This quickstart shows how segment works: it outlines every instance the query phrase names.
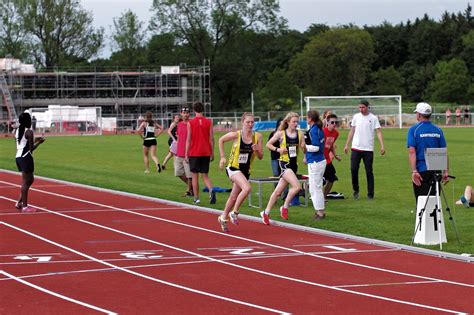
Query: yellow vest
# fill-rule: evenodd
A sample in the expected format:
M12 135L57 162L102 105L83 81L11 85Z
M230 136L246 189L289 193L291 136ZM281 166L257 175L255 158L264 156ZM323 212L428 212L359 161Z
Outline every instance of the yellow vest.
M233 167L239 169L239 164L240 146L242 139L241 130L237 130L237 141L234 141L230 154L227 167ZM256 144L257 142L257 133L253 133L252 138L252 144ZM250 164L251 165L255 157L255 153L254 155L252 151L250 158Z
M287 148L286 130L282 130L283 132L282 139L280 143L280 148ZM280 157L279 160L282 161L289 163L290 161L289 151L285 153L280 153ZM296 147L296 152L298 155L299 149L299 145L302 135L301 131L297 130L297 134L298 144Z

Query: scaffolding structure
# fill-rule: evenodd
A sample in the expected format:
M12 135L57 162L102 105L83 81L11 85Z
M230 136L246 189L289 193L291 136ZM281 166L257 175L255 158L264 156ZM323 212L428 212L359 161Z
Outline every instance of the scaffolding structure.
M152 70L132 69L100 72L88 69L29 73L22 73L10 72L5 74L7 84L17 112L21 112L29 108L46 107L50 105L64 105L86 107L101 107L103 117L117 117L118 121L130 121L147 111L151 111L156 118L168 119L184 105L191 107L194 102L199 101L204 104L205 112L211 114L210 66L207 60L202 66L188 67L181 65L177 73L161 73L161 70ZM2 111L7 112L6 104L2 104Z

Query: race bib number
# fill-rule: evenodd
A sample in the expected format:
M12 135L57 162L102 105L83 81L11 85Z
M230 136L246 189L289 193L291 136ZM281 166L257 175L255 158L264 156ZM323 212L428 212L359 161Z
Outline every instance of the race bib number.
M243 154L239 154L238 161L239 164L243 164L247 163L249 154L247 153Z
M152 132L153 134L155 129L154 126L147 126L146 129L147 132Z
M297 156L297 147L295 146L291 146L288 148L289 152L288 150L289 154L289 157L292 158Z

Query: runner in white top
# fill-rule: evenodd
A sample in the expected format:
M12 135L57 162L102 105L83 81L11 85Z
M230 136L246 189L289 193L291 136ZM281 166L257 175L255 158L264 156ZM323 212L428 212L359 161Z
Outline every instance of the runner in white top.
M17 147L16 156L16 163L18 170L22 172L22 183L20 195L15 207L22 212L28 213L29 212L34 212L37 210L28 206L28 195L29 189L34 181L34 162L32 153L39 145L46 140L42 137L34 138L31 128L31 116L27 113L22 113L19 117L19 127L15 133L15 138Z
M381 145L380 150L381 155L385 155L384 142L378 117L369 112L369 102L366 100L362 100L359 104L359 109L360 113L355 114L351 123L351 128L343 151L347 154L349 150L349 144L352 140L351 155L351 172L353 191L353 195L355 199L359 199L359 185L358 174L360 162L363 159L365 168L367 181L368 191L367 195L370 200L374 198L374 177L372 168L373 160L374 143L375 131Z

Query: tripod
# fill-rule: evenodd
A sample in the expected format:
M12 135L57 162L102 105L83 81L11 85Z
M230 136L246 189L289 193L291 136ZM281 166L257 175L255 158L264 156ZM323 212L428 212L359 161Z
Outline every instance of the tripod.
M441 186L441 182L442 176L440 172L434 172L429 182L429 189L427 195L429 197L431 194L434 185L435 188L435 197L436 201L434 209L432 213L430 213L430 217L433 217L434 226L434 230L438 231L439 239L440 249L442 249L442 231L441 227L443 217L442 210L442 206L441 195L443 198L446 206L446 210L449 215L449 219L452 225L455 232L458 243L460 244L460 240L447 200L445 193ZM428 203L429 199L427 198L424 205L421 209L418 215L419 216L418 223L413 234L411 244L413 244L417 231L421 231L422 219ZM452 175L448 177L455 179Z

